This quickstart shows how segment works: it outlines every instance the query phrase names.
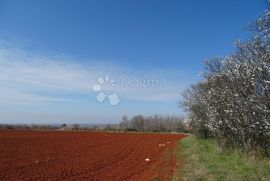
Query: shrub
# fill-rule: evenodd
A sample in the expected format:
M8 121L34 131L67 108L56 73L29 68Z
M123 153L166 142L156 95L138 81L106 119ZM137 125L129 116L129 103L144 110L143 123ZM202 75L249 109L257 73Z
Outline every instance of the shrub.
M270 151L270 12L266 11L264 15L252 24L252 29L254 33L253 37L249 40L245 42L236 41L236 50L234 54L224 57L215 57L205 62L205 69L202 81L194 85L183 94L183 98L181 104L189 114L189 124L197 135L201 137L215 136L221 145L225 146L229 145L238 148L243 148L253 150L259 150L269 157Z

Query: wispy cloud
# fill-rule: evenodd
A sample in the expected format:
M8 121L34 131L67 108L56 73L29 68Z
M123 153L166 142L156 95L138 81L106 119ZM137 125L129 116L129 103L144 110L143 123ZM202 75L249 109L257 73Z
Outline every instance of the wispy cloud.
M21 49L0 46L0 96L1 104L26 103L36 103L62 101L70 101L71 99L68 95L71 94L81 94L86 95L91 93L93 85L95 85L98 77L101 76L110 75L116 82L115 92L122 98L137 100L152 101L162 101L175 100L179 96L179 92L187 86L188 82L184 81L180 82L175 80L171 73L165 73L161 75L158 72L152 71L144 73L139 73L134 70L116 65L109 65L105 63L100 63L91 61L91 63L82 63L74 58L63 56L56 56L29 52ZM161 86L150 86L138 85L138 81L146 81L149 80L156 80L165 81L166 84ZM185 80L186 75L182 74L182 80ZM123 81L123 76L125 80Z
M84 68L78 64L66 61L65 61L63 57L54 57L35 54L30 54L21 50L1 47L0 50L0 91L1 102L33 102L56 101L62 101L63 98L56 97L51 94L57 92L62 94L69 93L89 93L90 89L99 73L95 69L94 67Z

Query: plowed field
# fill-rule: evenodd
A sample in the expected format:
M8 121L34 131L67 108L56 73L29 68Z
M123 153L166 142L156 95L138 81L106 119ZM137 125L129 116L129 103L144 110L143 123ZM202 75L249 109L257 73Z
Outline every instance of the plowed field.
M175 160L174 150L177 143L184 135L174 134L149 134L131 133L127 134L123 133L89 132L41 131L0 131L0 180L72 180L130 180L138 181L143 180L170 180L176 165Z

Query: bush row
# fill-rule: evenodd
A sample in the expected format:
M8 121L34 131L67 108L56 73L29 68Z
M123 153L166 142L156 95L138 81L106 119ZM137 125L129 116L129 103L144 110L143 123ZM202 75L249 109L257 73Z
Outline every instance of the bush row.
M201 137L216 137L221 146L230 146L258 151L269 156L270 142L270 12L266 11L263 16L252 23L249 27L252 31L253 35L249 40L244 42L239 41L235 42L236 50L233 54L223 57L215 57L206 61L205 71L203 73L203 80L194 85L183 94L183 100L181 100L181 104L189 114L189 123L197 135Z

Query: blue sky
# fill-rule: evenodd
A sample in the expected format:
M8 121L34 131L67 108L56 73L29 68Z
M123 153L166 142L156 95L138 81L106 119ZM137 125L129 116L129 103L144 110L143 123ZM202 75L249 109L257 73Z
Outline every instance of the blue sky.
M184 115L183 111L178 108L177 102L180 97L180 93L190 85L200 79L204 59L217 55L224 55L233 51L233 42L238 39L246 39L250 34L245 30L249 22L260 16L266 8L265 0L228 0L224 1L208 0L202 1L116 0L112 1L106 0L91 1L59 0L44 1L38 0L33 1L7 0L0 0L0 121L5 123L114 123L119 121L124 114L131 116L138 114L148 115L155 114L165 114ZM112 107L107 96L102 103L97 101L97 97L103 89L94 91L92 86L102 84L97 80L100 78L105 80L106 76L114 83L109 82L109 87L114 86L113 90L106 90L105 95L116 95L120 102ZM158 81L164 84L154 84Z

